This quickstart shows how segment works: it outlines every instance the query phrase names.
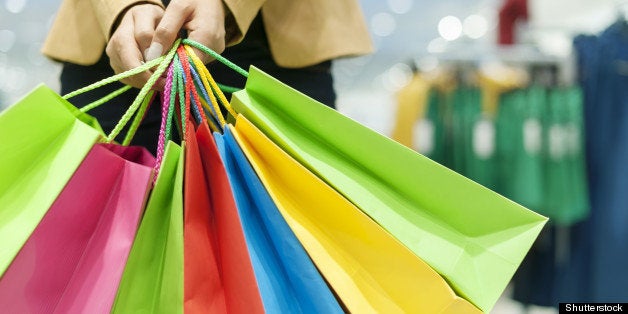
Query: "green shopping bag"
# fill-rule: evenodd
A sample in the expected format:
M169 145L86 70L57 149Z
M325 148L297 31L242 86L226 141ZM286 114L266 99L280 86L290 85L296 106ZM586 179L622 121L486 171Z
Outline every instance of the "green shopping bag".
M0 276L1 276L42 218L89 151L103 133L95 119L81 112L46 86L40 85L17 103L0 113Z
M252 66L244 91L233 93L232 106L252 122L283 149L355 204L447 279L456 291L484 311L489 311L501 294L547 219L514 203L392 140L371 130L279 82Z
M148 201L145 212L130 253L118 291L112 313L163 313L174 314L183 312L183 173L184 160L182 148L173 142L168 142L157 181Z

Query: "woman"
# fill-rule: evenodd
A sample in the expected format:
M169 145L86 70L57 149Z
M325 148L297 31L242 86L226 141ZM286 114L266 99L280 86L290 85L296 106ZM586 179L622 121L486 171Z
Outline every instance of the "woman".
M285 83L333 108L336 103L331 72L331 59L368 53L372 50L370 39L357 0L313 0L305 1L283 0L224 0L172 0L165 4L154 0L64 0L43 48L43 53L49 57L64 63L61 78L61 93L67 93L96 81L138 66L144 61L156 58L169 48L182 30L187 32L187 37L202 43L242 67L247 68L252 64ZM106 132L110 131L137 94L136 90L91 112L101 123ZM159 106L152 105L133 142L155 150L160 119ZM238 87L244 87L244 79L216 62L209 65L210 71L218 82ZM119 85L100 89L95 92L73 98L71 102L80 107L120 87ZM122 81L137 88L144 85L151 73L147 71ZM156 83L156 89L164 88L161 80ZM199 53L205 62L211 61L209 57Z

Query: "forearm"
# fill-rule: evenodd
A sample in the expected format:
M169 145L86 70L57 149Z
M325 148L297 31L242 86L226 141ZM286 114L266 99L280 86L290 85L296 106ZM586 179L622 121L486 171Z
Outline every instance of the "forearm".
M108 41L114 29L116 24L119 19L128 8L134 5L145 3L151 3L163 7L161 1L157 0L90 0L97 18L101 30L107 41Z
M226 45L230 46L240 42L248 30L253 20L256 16L265 2L267 0L224 0L225 12Z

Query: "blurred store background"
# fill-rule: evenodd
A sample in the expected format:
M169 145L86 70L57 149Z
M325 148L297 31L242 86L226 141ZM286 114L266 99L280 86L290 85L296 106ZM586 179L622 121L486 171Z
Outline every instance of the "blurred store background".
M628 302L628 155L628 0L361 0L376 50L372 55L335 61L333 69L338 97L338 109L345 114L516 201L553 219L532 249L493 313L555 313L558 302ZM0 0L0 109L10 105L41 82L58 90L59 65L44 58L39 51L60 0Z

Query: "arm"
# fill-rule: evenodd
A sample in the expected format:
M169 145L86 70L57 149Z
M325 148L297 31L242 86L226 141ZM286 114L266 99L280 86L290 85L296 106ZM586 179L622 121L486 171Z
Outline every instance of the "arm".
M172 0L162 15L161 8L145 2L133 5L124 12L117 27L113 32L105 50L110 58L112 68L118 73L140 65L143 60L151 60L161 55L173 44L181 29L187 30L189 38L199 42L219 53L223 52L227 43L234 44L241 40L253 19L259 10L264 0L246 1L229 0L225 2L218 0ZM141 87L150 77L151 73L145 72L125 80L124 82L136 87ZM196 53L206 62L211 61L210 57L198 52ZM156 89L162 89L165 81L160 79L156 84ZM91 0L101 2L106 2L106 0Z

